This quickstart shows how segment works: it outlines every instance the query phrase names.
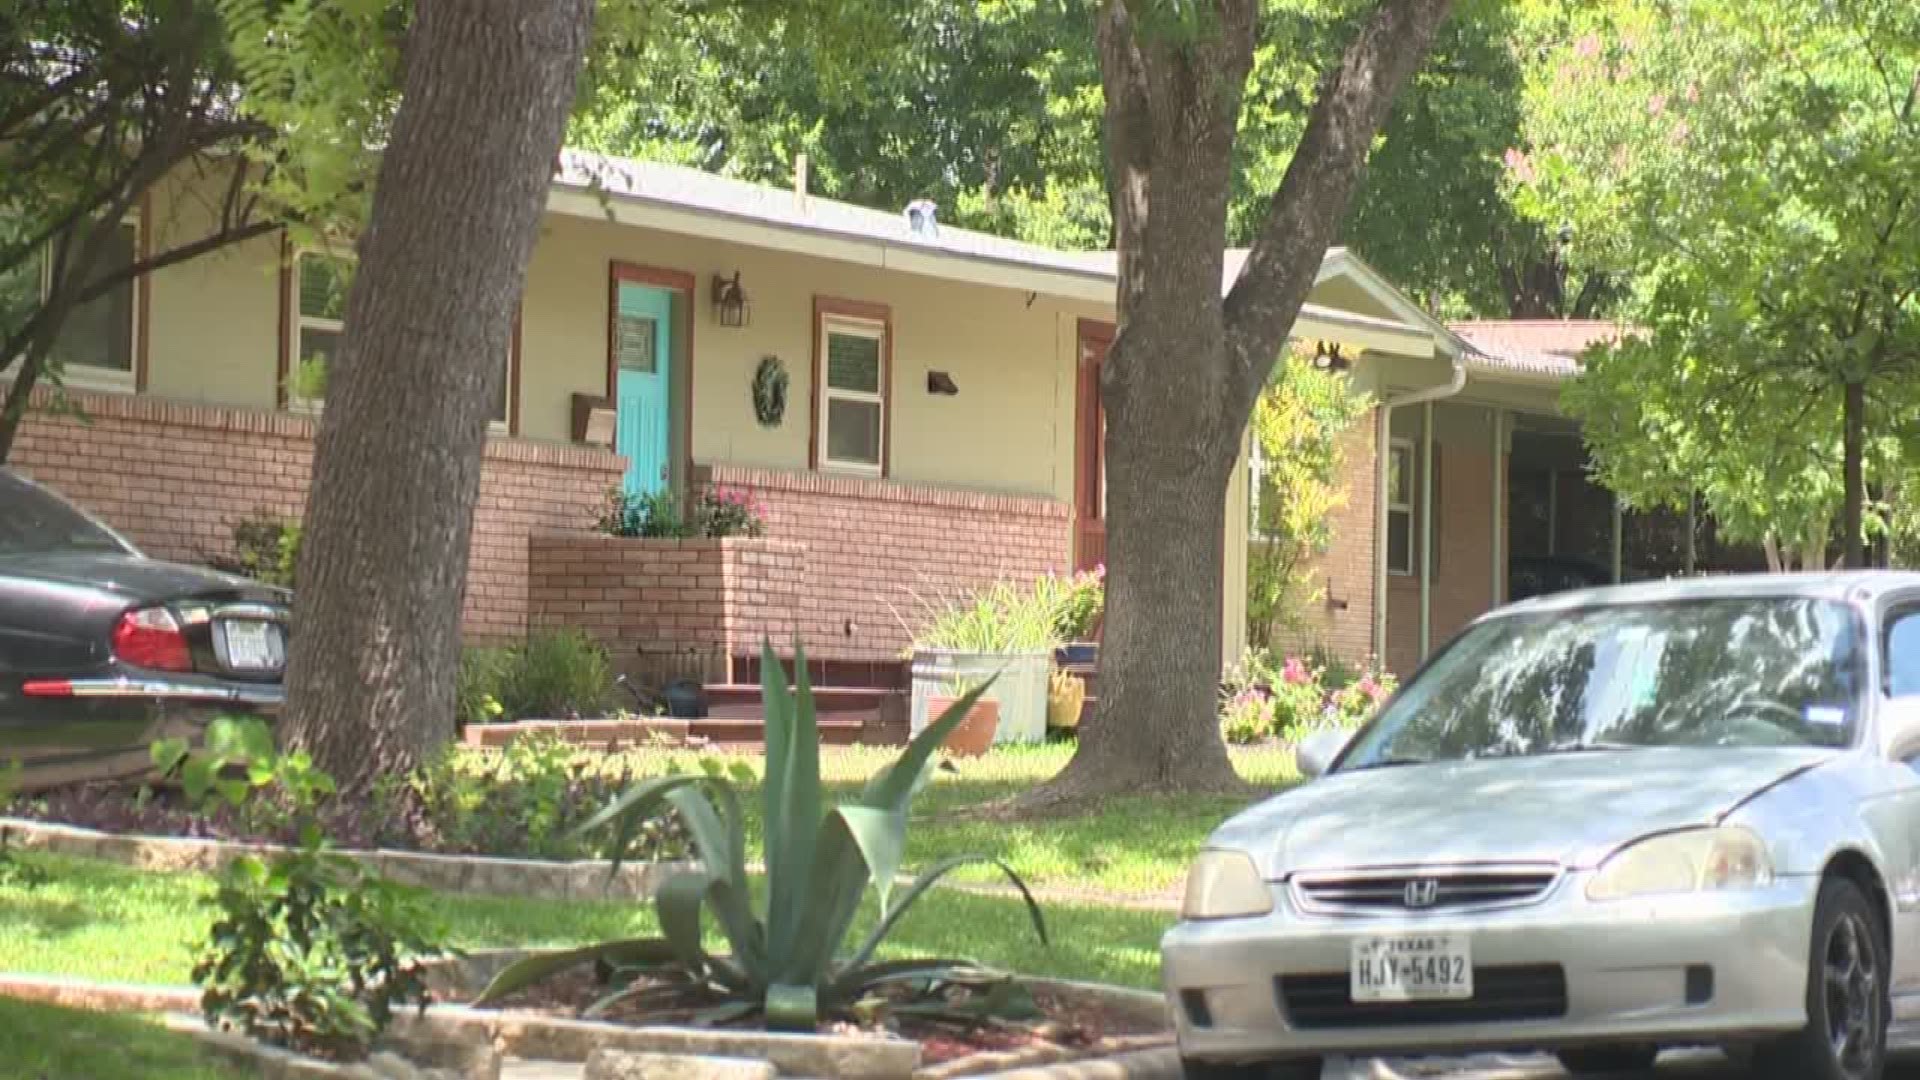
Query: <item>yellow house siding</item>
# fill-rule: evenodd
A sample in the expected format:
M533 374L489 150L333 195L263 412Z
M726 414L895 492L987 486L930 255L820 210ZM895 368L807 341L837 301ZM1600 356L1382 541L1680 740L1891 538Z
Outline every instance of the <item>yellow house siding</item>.
M269 234L159 271L148 278L148 392L161 398L253 408L274 408L278 321L278 234ZM206 237L215 230L224 183L211 178L179 177L161 185L149 202L148 249L156 253Z

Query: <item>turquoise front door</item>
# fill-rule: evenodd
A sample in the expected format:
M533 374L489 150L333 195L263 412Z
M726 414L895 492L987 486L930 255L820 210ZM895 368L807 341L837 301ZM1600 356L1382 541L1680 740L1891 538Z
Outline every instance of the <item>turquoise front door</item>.
M645 495L665 489L670 481L670 349L673 294L669 290L623 281L618 284L614 334L617 374L616 397L617 423L616 449L630 460L623 486L628 494Z

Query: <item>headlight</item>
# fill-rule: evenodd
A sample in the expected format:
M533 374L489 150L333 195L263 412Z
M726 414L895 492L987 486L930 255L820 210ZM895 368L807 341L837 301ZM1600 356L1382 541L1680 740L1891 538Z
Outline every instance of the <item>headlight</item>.
M1273 906L1271 889L1261 877L1252 859L1243 852L1227 850L1203 850L1188 875L1182 918L1193 920L1242 918L1268 914Z
M1653 837L1630 845L1609 856L1587 888L1588 899L1603 901L1664 894L1687 893L1764 886L1773 881L1773 868L1763 840L1744 828L1723 827L1688 831Z

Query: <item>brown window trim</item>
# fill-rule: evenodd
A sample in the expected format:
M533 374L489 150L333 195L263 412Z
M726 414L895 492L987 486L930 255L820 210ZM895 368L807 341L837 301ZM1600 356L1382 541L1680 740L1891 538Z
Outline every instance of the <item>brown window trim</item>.
M606 331L605 397L610 401L616 399L618 370L615 336L615 314L617 310L619 285L625 281L669 290L681 294L684 313L684 378L672 390L672 406L682 419L680 455L685 469L683 476L691 477L693 465L692 442L692 399L695 377L695 336L698 317L696 276L692 272L615 260L610 260L607 305L603 314ZM670 338L670 359L681 355Z
M282 229L280 235L278 295L279 302L275 390L276 409L285 411L290 407L287 385L292 365L293 324L296 317L293 294L295 261L298 257L288 230ZM507 411L503 422L509 438L519 437L521 429L521 386L524 297L516 309L510 342L508 362ZM140 384L144 390L145 321L143 317L140 344L142 374Z
M822 326L826 317L837 316L880 323L882 330L880 393L882 411L881 420L879 478L891 477L890 454L893 411L892 400L892 381L894 338L890 306L886 304L815 294L811 326L811 361L809 428L809 468L813 471L823 471L824 451L821 441L821 413L823 390Z

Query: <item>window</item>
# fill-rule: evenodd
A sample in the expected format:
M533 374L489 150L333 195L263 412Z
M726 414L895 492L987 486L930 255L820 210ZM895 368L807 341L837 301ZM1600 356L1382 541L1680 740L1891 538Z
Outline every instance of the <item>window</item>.
M887 377L889 354L889 327L885 317L855 316L832 311L824 301L819 306L816 377L820 388L816 463L823 468L879 474L883 471L887 430Z
M1390 574L1409 575L1415 573L1416 544L1415 527L1416 454L1413 441L1404 439L1395 439L1390 442L1387 490L1387 567Z
M73 309L62 324L51 350L51 359L64 368L63 381L79 388L130 391L134 389L137 324L136 281L130 279L115 286L104 295ZM13 289L0 282L0 303L14 304L35 299L43 302L52 291L53 264L51 244L40 252L24 275L12 279ZM125 270L139 260L139 219L129 217L114 230L96 273L101 277Z
M295 262L293 289L298 312L292 326L291 365L288 375L287 398L296 408L317 409L325 399L327 369L336 357L343 334L347 293L355 267L351 256L303 251ZM512 354L518 346L510 345L507 360L508 377L492 418L497 428L507 424L512 393Z
M1886 675L1888 696L1894 698L1920 696L1920 612L1909 610L1897 615L1886 634Z

